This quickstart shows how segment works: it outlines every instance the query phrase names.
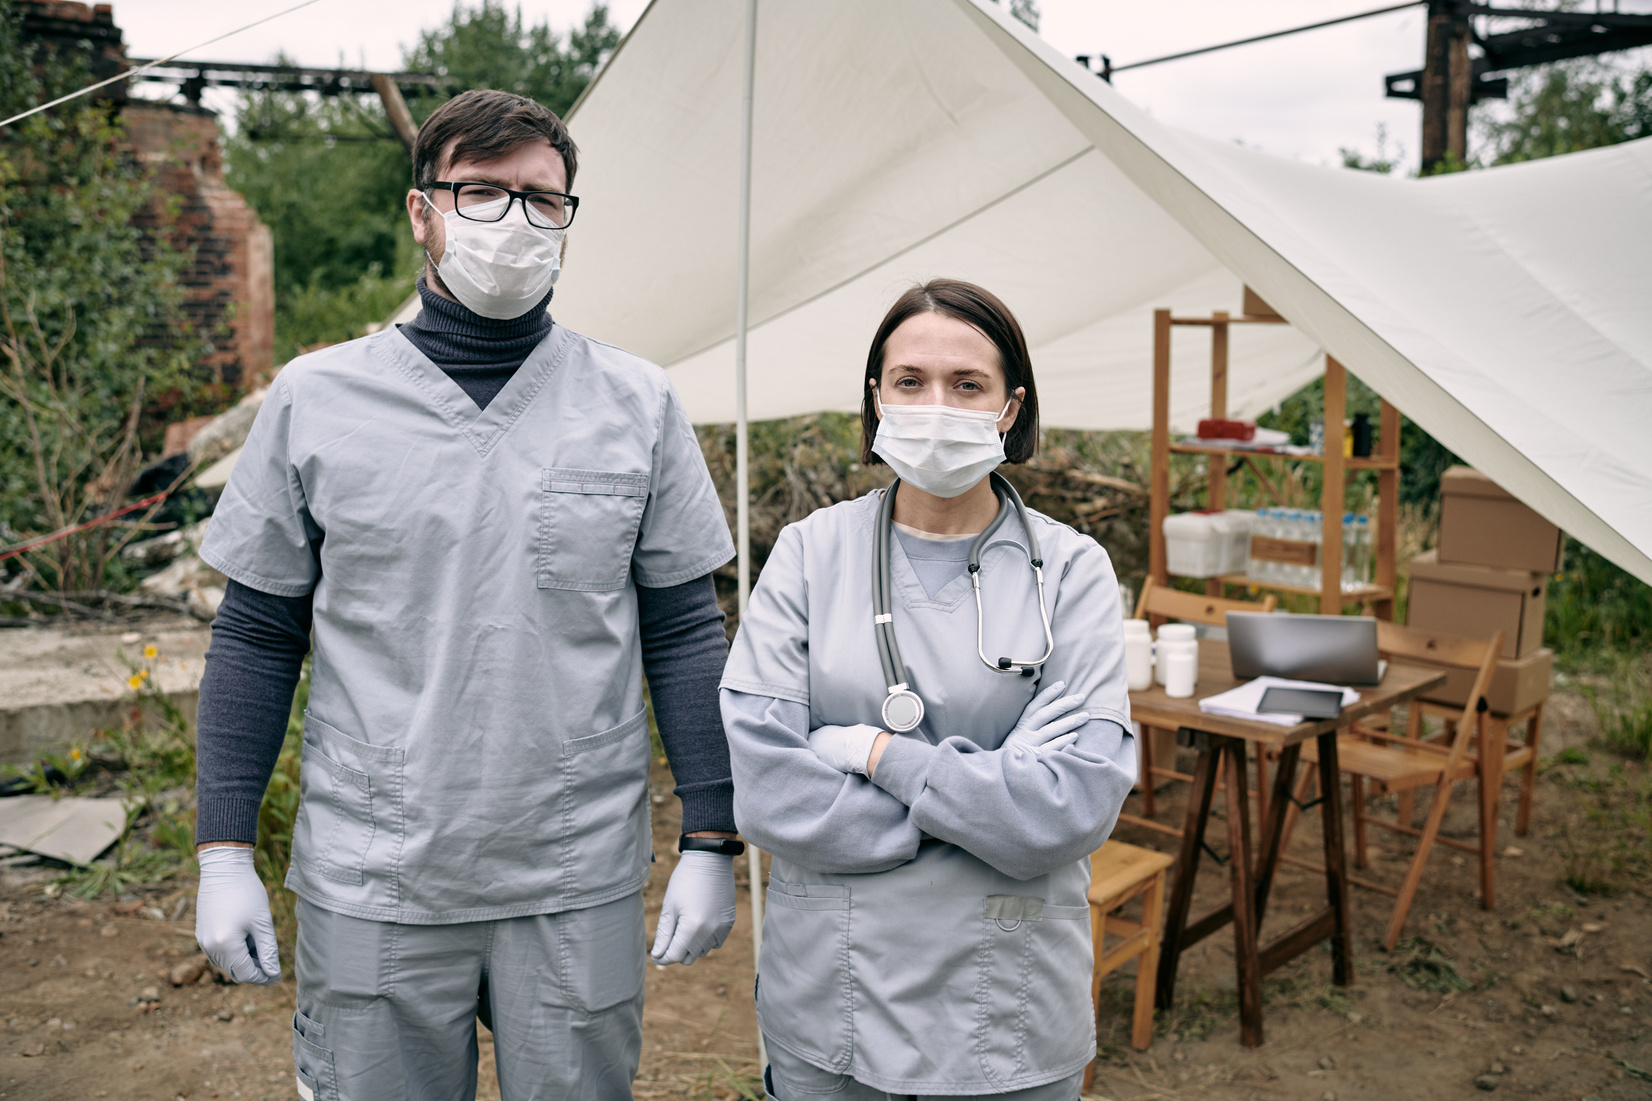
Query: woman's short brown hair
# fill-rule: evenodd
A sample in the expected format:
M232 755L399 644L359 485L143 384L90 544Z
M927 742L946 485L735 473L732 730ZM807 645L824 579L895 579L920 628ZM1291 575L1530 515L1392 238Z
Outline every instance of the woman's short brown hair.
M893 304L874 335L868 355L865 379L874 385L881 381L886 345L892 333L909 318L922 313L938 313L960 320L982 333L996 347L1009 394L1022 387L1025 391L1015 422L1005 436L1005 458L1012 463L1024 463L1035 455L1038 441L1038 409L1036 387L1024 335L1014 315L999 298L983 288L960 280L942 278L909 288ZM879 426L871 386L864 387L861 415L863 433L860 457L865 464L883 463L871 450Z

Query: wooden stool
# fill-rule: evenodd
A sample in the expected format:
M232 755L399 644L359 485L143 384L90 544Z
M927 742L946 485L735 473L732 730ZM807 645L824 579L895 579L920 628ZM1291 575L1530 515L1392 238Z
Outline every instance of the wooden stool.
M1092 979L1092 1010L1098 1014L1101 979L1134 957L1138 959L1131 1043L1136 1050L1144 1050L1151 1044L1156 976L1158 965L1167 869L1175 862L1171 856L1111 839L1091 856L1092 883L1089 892L1095 960ZM1139 896L1143 902L1140 922L1130 921L1114 913ZM1095 1070L1093 1060L1085 1072L1083 1088L1090 1089ZM1103 948L1106 935L1125 938L1108 952Z

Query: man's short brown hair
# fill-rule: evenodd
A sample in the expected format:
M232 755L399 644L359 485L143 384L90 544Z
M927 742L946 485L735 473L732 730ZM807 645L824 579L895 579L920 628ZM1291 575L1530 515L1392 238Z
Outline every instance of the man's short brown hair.
M564 160L567 188L572 189L577 165L577 148L559 116L530 98L498 90L472 90L461 93L437 108L424 122L417 135L413 153L413 176L415 188L426 191L437 181L441 159L446 156L448 165L461 160L489 161L505 155L522 145L547 140Z

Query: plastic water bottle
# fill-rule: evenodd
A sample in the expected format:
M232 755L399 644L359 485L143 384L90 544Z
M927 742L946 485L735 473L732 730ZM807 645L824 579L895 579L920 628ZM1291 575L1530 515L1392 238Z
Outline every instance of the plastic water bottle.
M1318 510L1310 510L1305 514L1306 525L1303 541L1317 544L1321 541L1323 534L1323 514ZM1303 578L1302 585L1307 588L1317 588L1322 580L1320 568L1316 565L1305 565L1301 567Z
M1351 591L1357 584L1358 529L1355 516L1352 512L1344 514L1342 523L1341 540L1340 587L1344 592Z
M1293 513L1294 527L1294 538L1297 542L1306 543L1312 539L1312 512L1308 510L1298 510ZM1311 587L1313 583L1311 577L1311 567L1298 563L1292 565L1292 584L1302 587Z
M1357 566L1356 581L1361 585L1370 585L1373 581L1373 553L1372 542L1373 534L1369 516L1363 514L1357 517L1356 558Z

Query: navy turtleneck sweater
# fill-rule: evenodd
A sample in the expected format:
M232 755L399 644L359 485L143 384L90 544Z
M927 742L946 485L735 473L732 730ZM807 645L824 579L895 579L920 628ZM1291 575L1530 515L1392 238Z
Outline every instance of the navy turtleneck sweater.
M311 642L312 596L277 597L230 580L216 620L200 689L198 728L197 841L256 842L259 807L282 744L295 687ZM637 588L642 657L653 710L683 808L682 832L735 831L730 762L720 714L718 690L728 645L710 574L684 584L662 589ZM417 283L423 306L418 317L398 329L485 410L554 325L547 311L551 295L521 317L501 321L484 318L430 289L422 276ZM544 671L523 669L523 678L543 675Z

